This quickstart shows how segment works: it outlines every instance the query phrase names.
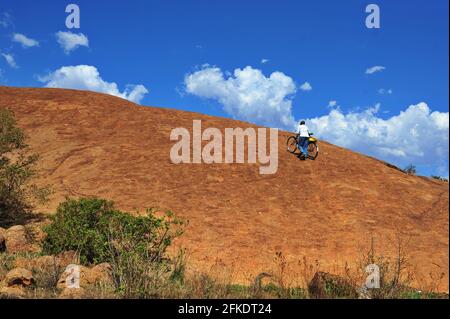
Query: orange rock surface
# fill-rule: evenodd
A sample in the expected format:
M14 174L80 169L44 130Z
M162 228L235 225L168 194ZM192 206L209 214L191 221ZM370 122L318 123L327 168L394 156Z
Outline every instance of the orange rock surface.
M192 128L193 119L202 119L202 128L257 127L248 123L177 110L140 106L119 98L95 93L71 90L0 87L0 107L8 107L15 112L18 123L26 132L32 149L41 156L41 184L50 184L55 192L50 202L40 209L51 213L66 196L96 196L113 200L119 208L130 211L153 207L172 210L176 215L189 221L186 232L175 244L187 247L190 266L195 270L206 271L219 264L232 270L234 282L246 282L254 275L273 268L275 252L281 251L294 270L298 260L305 256L310 260L319 259L323 270L329 270L339 264L355 263L374 238L377 251L385 254L394 253L396 237L401 236L418 282L430 280L430 274L445 273L439 289L448 292L449 232L448 183L417 176L409 176L379 160L321 141L319 158L314 161L300 161L285 150L285 140L290 133L279 132L279 161L277 174L260 176L257 164L172 164L169 155L173 143L169 137L172 129L178 127Z

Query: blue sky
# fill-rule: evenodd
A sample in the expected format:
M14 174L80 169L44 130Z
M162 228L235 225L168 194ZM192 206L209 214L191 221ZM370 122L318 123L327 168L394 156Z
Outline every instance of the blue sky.
M56 73L64 66L92 66L98 73L97 80L105 81L91 89L128 97L144 105L161 106L241 119L265 125L289 128L300 119L307 119L320 137L340 145L387 160L398 165L416 164L423 175L437 174L448 176L448 56L448 0L420 1L244 1L79 1L74 1L81 9L81 29L66 29L66 1L1 0L0 7L0 85L41 87L46 86L86 88L81 76L95 76L92 69ZM58 31L84 35L89 42L65 52L56 35ZM365 27L366 5L376 3L381 9L381 29L369 29ZM37 41L38 45L24 44L13 37L18 33L28 39ZM381 65L381 71L367 74L366 69ZM141 88L137 98L129 94L137 85ZM272 102L275 95L283 114L274 114L279 108ZM301 90L305 82L309 83L311 90ZM13 57L15 66L8 62L7 57ZM111 88L110 83L117 83L117 89ZM245 71L236 76L235 69ZM255 96L260 96L254 102L248 100ZM242 99L232 96L243 93ZM142 87L150 92L144 95ZM250 85L242 84L245 78Z

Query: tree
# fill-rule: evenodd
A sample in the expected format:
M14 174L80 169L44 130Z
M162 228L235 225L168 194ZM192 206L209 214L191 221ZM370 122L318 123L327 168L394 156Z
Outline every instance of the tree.
M413 165L411 164L409 165L403 170L406 174L411 175L416 175L416 167Z
M37 175L36 164L39 157L35 154L30 154L29 146L25 142L26 138L25 134L17 125L13 112L8 109L0 109L0 225L8 225L13 223L22 221L30 216L35 201L43 202L49 194L49 188L40 188L30 182Z

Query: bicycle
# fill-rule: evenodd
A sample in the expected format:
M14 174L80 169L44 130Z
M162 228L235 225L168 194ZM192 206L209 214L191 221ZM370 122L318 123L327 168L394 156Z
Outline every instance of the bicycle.
M314 160L318 157L319 151L318 140L314 137L312 137L313 133L311 133L309 138L308 141L309 142L308 147L308 158L312 160ZM287 140L287 151L288 151L293 154L299 155L300 151L298 147L298 142L299 134L294 135L296 136L290 136Z

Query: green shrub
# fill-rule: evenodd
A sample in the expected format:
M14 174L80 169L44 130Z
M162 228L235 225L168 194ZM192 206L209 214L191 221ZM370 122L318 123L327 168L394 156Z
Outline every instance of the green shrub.
M56 254L69 250L76 250L80 256L80 262L84 264L111 262L120 254L131 254L143 256L150 262L158 262L162 260L167 247L171 244L172 240L180 234L180 229L173 230L170 226L181 225L180 221L172 218L171 214L167 213L165 217L157 218L152 210L148 210L146 216L140 216L136 217L124 212L115 209L112 202L101 199L82 199L78 200L68 199L59 205L50 225L43 230L48 234L43 243L43 252L50 254Z
M59 205L57 212L52 218L52 223L43 229L47 234L43 244L43 252L50 254L57 254L69 250L75 250L79 252L81 263L100 262L105 261L107 238L104 229L101 229L101 222L112 209L112 204L106 201L97 199L91 200L82 199L78 201L68 199Z
M45 201L50 192L48 188L40 188L30 182L36 174L35 166L38 159L37 155L29 153L29 148L25 141L25 136L23 132L17 125L13 112L7 109L0 109L0 225L10 225L17 222L20 222L29 217L35 200L41 202Z

